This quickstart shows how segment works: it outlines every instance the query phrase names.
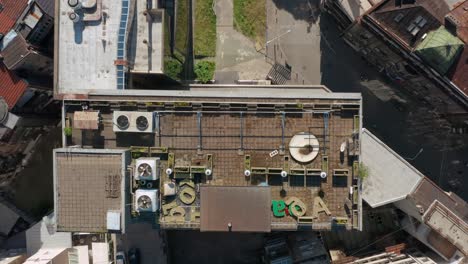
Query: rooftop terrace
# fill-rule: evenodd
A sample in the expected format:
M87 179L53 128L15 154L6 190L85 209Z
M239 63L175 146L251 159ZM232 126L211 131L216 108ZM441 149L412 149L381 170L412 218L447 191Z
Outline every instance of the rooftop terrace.
M181 96L159 101L144 102L102 101L89 102L87 111L99 111L100 125L98 130L73 129L72 144L98 148L130 148L134 158L142 156L157 156L161 158L161 165L159 185L162 193L161 212L159 223L163 228L200 228L200 209L203 205L201 186L233 186L252 187L248 193L256 192L256 186L265 186L270 192L269 212L271 219L271 230L295 230L299 228L330 229L334 227L359 228L359 219L356 165L359 151L360 109L360 97L353 94L332 99L307 98L307 92L301 99L284 96L267 99L248 97L237 100L239 94L231 91L215 98L197 99L195 91L190 98ZM114 114L117 110L150 113L154 127L153 133L139 133L115 132ZM81 101L66 101L67 116L73 124L73 113L81 110ZM174 196L165 191L165 184L175 184L177 192ZM303 156L316 156L299 163ZM306 141L291 140L297 135ZM173 173L163 173L170 167ZM316 95L326 96L327 92L321 92ZM232 209L240 208L233 202ZM212 170L208 176L206 169Z

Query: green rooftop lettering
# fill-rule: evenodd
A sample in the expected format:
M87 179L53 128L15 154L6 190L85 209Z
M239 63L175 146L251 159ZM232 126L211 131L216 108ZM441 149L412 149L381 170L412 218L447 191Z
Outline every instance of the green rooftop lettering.
M275 217L283 217L287 214L285 212L286 206L285 202L282 200L272 200L272 207L273 213Z

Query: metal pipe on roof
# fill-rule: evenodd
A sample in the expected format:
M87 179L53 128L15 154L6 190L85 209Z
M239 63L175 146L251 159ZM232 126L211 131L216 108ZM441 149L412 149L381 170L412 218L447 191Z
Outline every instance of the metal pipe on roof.
M197 122L199 133L199 143L197 147L197 148L200 152L202 149L202 126L201 121L202 113L198 111L197 114Z
M244 150L243 139L243 113L241 110L240 115L240 150L242 151Z
M281 135L282 141L281 145L280 150L284 152L285 148L285 112L282 112L281 115L281 121L282 137Z
M325 112L324 115L324 140L323 149L325 155L327 150L326 146L328 133L329 112Z
M156 130L159 136L160 134L160 113L156 111L155 113L154 111L155 117L155 122Z

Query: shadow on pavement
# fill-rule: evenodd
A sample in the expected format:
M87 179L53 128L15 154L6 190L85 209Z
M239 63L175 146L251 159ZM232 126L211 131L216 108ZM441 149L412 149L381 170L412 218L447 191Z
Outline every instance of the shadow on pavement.
M295 1L287 0L273 0L273 4L274 3L278 9L284 10L288 12L297 20L303 20L308 21L311 23L316 23L318 19L320 14L319 6L320 0L293 0Z
M468 193L463 191L468 175L468 160L463 158L468 150L468 136L451 134L447 122L432 111L431 107L422 103L411 96L402 88L391 82L373 66L368 64L363 58L343 41L337 26L329 14L321 14L319 24L321 37L320 41L321 57L321 83L335 92L361 92L363 97L363 121L364 127L372 132L403 157L411 157L423 147L424 151L416 160L407 160L424 174L439 185L445 190L455 192L464 199L468 199Z
M260 250L263 248L263 234L255 233L204 233L197 231L167 231L168 244L170 245L169 252L169 262L174 264L185 263L183 264L194 263L209 263L213 264L220 263L259 263Z

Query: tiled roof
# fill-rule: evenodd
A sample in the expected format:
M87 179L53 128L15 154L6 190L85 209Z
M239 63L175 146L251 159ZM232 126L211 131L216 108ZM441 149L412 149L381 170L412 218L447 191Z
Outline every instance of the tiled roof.
M396 7L392 5L389 6L389 2L373 12L370 17L378 23L387 32L393 36L393 38L399 40L405 46L411 49L418 45L421 41L424 34L440 27L441 23L431 12L422 6L414 4L415 5L405 5L401 7Z
M441 23L443 23L445 15L449 13L454 7L450 0L441 1L441 0L436 1L432 0L415 0L411 1L391 0L383 1L381 5L376 11L381 12L396 12L401 11L408 8L420 7L428 12Z
M0 11L0 34L5 34L12 29L18 18L22 13L25 9L28 4L28 0L0 0L0 4L2 7L2 11Z
M24 81L15 75L13 72L9 71L3 63L0 63L0 96L4 98L8 105L10 109L14 107L17 102L21 97L28 86L28 84Z
M466 44L463 52L459 59L457 64L452 68L451 72L453 72L449 75L451 78L451 80L467 97L468 95L468 46Z
M16 35L16 37L12 40L9 43L2 51L2 55L4 59L3 63L11 70L14 70L18 69L22 62L31 52L28 44L22 35Z
M456 26L456 32L458 37L467 44L468 44L468 0L466 0L466 1L460 4L453 10L448 14L446 18L451 20Z

